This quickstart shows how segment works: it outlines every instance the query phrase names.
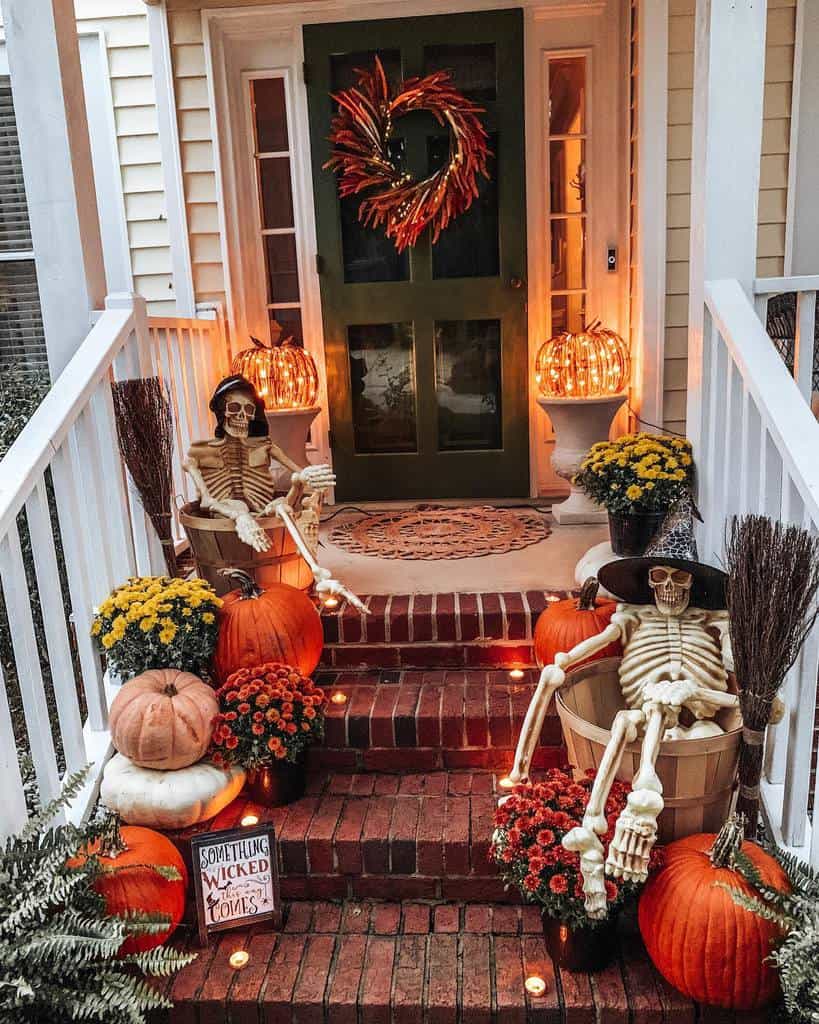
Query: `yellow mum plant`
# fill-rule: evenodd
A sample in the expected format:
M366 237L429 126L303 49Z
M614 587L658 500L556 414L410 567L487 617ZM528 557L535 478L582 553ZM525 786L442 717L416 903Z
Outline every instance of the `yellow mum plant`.
M96 610L91 632L107 660L109 667L123 679L128 679L150 668L177 668L201 674L206 671L216 643L218 627L215 615L222 602L207 582L199 578L187 580L163 577L133 577L112 592Z
M625 434L614 441L600 442L592 446L573 481L590 497L612 513L644 513L663 512L692 487L693 463L690 442L686 439L646 433Z

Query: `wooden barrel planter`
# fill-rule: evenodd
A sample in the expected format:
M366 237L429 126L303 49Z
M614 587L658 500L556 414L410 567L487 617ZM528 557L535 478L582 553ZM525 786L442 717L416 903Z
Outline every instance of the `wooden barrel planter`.
M267 552L257 552L240 540L235 531L234 523L224 517L201 511L197 502L184 505L179 511L180 521L189 540L199 575L210 583L220 597L234 588L234 583L219 574L219 570L225 568L239 568L250 574L261 588L275 582L283 582L302 590L309 590L314 580L307 564L298 551L290 535L278 517L262 517L257 520L272 542Z
M717 832L729 813L738 764L742 717L738 709L723 709L714 719L726 732L713 737L667 741L662 744L657 762L657 772L662 784L665 807L659 818L659 842L664 843L700 832ZM617 675L620 658L606 658L569 672L565 684L558 692L556 702L571 763L578 778L588 769L598 769L610 734L609 729L617 712L625 707ZM627 745L617 776L621 781L630 782L639 770L640 744Z

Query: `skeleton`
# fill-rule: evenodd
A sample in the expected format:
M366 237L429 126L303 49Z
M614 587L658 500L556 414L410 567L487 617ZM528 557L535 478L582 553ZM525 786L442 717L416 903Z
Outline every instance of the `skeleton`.
M654 598L654 605L619 604L606 629L564 653L556 654L554 664L544 667L522 727L510 780L515 783L527 781L530 764L550 701L571 667L613 643L619 640L624 648L618 675L626 707L617 713L611 727L611 735L597 773L582 824L564 836L563 846L580 854L586 913L592 918L604 918L607 913L604 872L622 880L640 882L647 878L650 853L657 836L657 819L663 808L662 786L655 767L662 740L719 734L723 731L713 718L722 709L739 705L737 696L728 692L728 674L733 668L726 610L709 611L689 606L693 576L683 569L657 564L648 570L648 582ZM627 744L642 739L641 759L626 806L618 818L606 861L600 838L608 829L604 808ZM689 728L679 722L684 708L694 723Z
M335 484L335 476L327 465L300 467L268 436L262 404L250 382L239 376L224 380L217 388L210 406L217 416L216 439L193 442L183 466L194 482L201 508L233 520L238 538L260 553L270 549L271 540L257 519L275 515L281 520L313 574L317 593L321 598L343 597L361 611L368 611L359 599L317 562L320 505L323 492ZM275 463L290 471L290 488L284 496L277 494L273 467Z

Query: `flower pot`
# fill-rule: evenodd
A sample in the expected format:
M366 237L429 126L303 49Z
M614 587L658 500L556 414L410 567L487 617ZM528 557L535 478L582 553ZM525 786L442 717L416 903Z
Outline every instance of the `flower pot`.
M663 522L666 511L650 513L615 513L609 512L608 517L611 544L613 552L619 556L641 556Z
M306 767L304 761L292 762L281 760L272 764L250 769L247 773L247 789L252 799L259 804L270 807L282 806L300 799L304 794L306 786Z
M595 972L604 969L614 958L616 951L616 918L609 918L592 926L572 926L558 920L543 916L543 926L546 947L556 966L575 972Z

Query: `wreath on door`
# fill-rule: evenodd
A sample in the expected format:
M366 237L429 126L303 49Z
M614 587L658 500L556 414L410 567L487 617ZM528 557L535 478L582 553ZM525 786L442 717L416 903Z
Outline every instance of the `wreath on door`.
M380 60L376 55L373 69L357 69L358 86L331 95L339 108L330 125L331 156L323 167L339 173L339 196L363 195L357 217L364 226L375 228L383 224L386 236L394 241L398 253L416 244L424 229L431 227L433 245L452 219L467 211L478 194L478 176L487 177L488 135L478 115L485 112L456 89L450 72L440 70L424 77L408 78L392 93ZM397 120L419 109L431 112L441 126L450 129L448 159L440 169L418 181L401 169L389 150Z

